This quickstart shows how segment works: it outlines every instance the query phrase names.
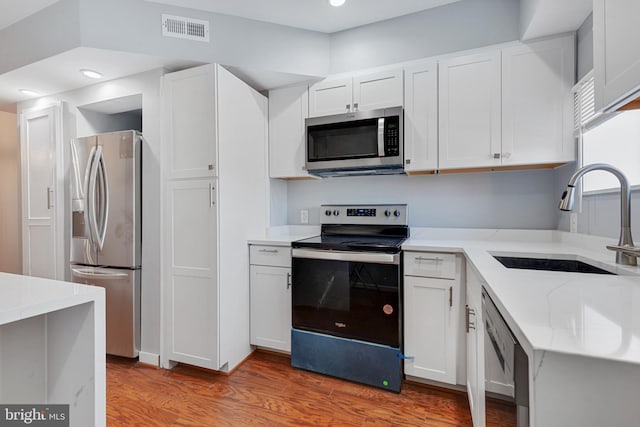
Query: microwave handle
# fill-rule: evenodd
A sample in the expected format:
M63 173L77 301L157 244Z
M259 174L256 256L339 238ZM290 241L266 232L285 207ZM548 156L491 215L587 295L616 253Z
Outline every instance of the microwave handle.
M381 157L385 157L385 146L384 142L385 126L385 118L379 118L378 121L378 156Z

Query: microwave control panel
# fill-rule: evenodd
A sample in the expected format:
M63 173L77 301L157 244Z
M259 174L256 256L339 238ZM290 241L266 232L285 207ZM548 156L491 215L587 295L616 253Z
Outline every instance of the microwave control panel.
M399 142L400 141L399 134L399 116L386 117L385 130L385 156L398 156L400 151Z

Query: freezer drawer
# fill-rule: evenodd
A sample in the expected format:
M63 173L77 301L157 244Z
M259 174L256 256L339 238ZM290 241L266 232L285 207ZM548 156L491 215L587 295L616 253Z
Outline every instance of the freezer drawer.
M133 358L138 356L140 345L140 270L116 269L71 265L72 282L103 287L106 294L106 350L108 354Z

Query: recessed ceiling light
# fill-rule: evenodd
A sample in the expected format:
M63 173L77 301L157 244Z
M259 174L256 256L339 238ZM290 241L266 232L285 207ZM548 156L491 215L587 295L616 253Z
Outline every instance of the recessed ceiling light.
M91 70L87 69L81 69L80 72L85 76L92 79L99 79L103 77L103 74L96 71Z
M38 96L41 94L37 92L32 90L26 89L19 89L19 93L20 92L25 95L30 96Z
M329 4L332 6L337 7L342 6L345 2L345 0L329 0Z

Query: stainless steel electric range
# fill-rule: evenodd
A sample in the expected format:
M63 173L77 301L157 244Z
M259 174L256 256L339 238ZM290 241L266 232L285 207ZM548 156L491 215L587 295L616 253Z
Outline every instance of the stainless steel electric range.
M400 391L402 379L402 293L401 245L409 235L406 205L322 205L321 235L292 243L292 339L291 360L292 366L354 381L394 391Z

